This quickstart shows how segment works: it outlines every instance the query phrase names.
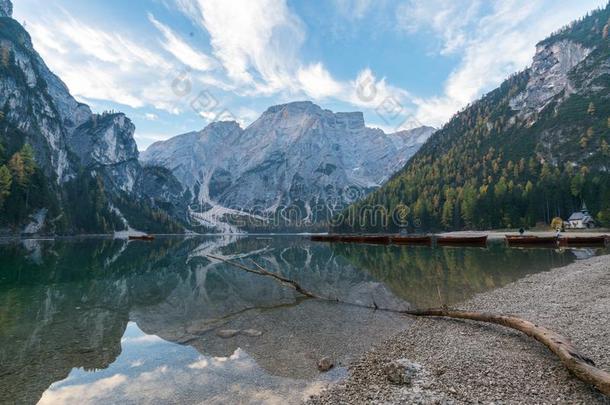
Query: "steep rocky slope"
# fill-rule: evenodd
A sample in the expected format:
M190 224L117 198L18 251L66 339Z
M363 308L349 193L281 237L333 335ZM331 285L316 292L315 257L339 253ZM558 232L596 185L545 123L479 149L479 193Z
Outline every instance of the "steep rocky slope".
M93 114L90 108L74 99L65 84L49 70L34 48L29 35L20 24L11 18L12 6L11 1L5 0L0 3L0 48L1 52L0 75L0 158L0 226L4 233L105 232L125 229L136 224L146 230L180 230L179 226L169 218L169 214L180 216L180 204L173 206L170 214L160 207L168 201L177 201L183 190L174 186L147 188L146 173L139 164L137 147L133 137L135 127L123 113ZM168 198L167 192L170 188L175 195Z
M156 164L170 169L194 197L199 213L193 215L204 223L227 230L223 223L237 223L236 218L242 218L239 224L247 229L260 225L276 225L281 228L296 224L309 225L325 220L334 213L379 187L393 173L404 165L435 130L429 126L387 135L381 130L366 127L362 113L334 113L309 102L296 102L269 108L261 117L244 130L235 122L213 123L200 132L193 132L151 145L141 158L147 164Z
M344 212L336 229L342 230L407 228L425 230L429 229L494 228L531 226L538 222L550 223L553 217L560 216L565 219L585 202L601 225L610 226L610 41L608 35L610 24L610 4L540 42L531 67L509 78L498 88L457 114L422 147L415 157L380 190Z

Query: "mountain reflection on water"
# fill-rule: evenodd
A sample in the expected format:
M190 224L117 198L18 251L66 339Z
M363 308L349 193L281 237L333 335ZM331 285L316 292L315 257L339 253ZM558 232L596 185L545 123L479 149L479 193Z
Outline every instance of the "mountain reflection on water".
M358 304L397 309L459 303L478 292L501 286L528 274L567 264L575 259L573 252L537 249L512 250L496 244L486 248L443 248L316 244L299 237L224 237L163 238L151 243L96 239L57 241L28 241L0 244L0 403L143 402L152 403L225 402L297 402L346 373L344 367L367 349L408 326L411 319L392 312L374 311L356 306L306 299L271 279L252 274L206 259L208 253L245 262L252 260L299 283L320 295ZM329 373L320 375L315 362L326 355L335 359L338 367ZM250 331L227 338L219 337L220 330Z

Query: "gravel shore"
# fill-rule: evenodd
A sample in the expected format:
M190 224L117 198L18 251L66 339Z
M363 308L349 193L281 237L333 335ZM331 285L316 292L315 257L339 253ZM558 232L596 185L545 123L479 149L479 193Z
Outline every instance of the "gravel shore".
M547 348L533 339L510 329L488 324L446 319L419 318L405 331L374 348L350 367L350 377L316 397L310 399L310 403L370 404L409 403L477 403L596 404L610 404L610 399L573 377ZM601 256L582 261L547 272L532 275L499 289L478 295L458 308L516 315L538 323L570 338L581 351L595 361L598 367L610 371L610 256ZM386 369L388 364L399 359L411 363L416 372L411 385L396 385L388 381Z

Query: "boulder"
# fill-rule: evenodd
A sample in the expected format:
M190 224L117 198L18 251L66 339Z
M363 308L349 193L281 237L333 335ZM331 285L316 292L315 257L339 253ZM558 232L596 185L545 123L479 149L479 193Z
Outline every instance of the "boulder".
M417 364L411 362L406 359L400 359L391 362L387 364L384 368L384 372L388 380L392 383L398 385L412 385L413 380L416 376L421 370L421 366Z

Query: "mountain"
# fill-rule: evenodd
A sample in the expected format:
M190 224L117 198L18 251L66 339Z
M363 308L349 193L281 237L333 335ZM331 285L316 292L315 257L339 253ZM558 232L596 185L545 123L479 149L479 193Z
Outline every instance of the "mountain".
M336 220L341 223L335 228L342 231L396 229L402 226L412 229L481 229L532 226L539 222L549 223L554 216L566 218L584 202L602 225L610 226L610 40L608 34L610 23L610 4L605 7L570 25L539 43L531 67L512 76L499 87L458 113L422 147L405 168L395 175L379 190L345 211Z
M12 3L8 0L1 0L0 8L0 233L105 233L132 227L155 231L178 231L182 228L169 216L180 217L183 189L168 171L157 167L143 168L138 161L139 155L133 136L135 127L124 114L111 112L95 115L88 106L75 100L64 83L50 71L33 47L30 36L19 23L12 19Z
M169 140L153 144L142 154L141 159L145 164L159 165L169 169L192 194L198 210L192 216L205 225L227 230L235 229L234 225L248 229L271 225L289 227L298 223L308 225L325 220L352 202L379 187L393 173L404 165L434 131L430 126L386 135L381 129L366 128L362 112L334 113L309 102L294 102L271 107L258 119L244 130L236 122L220 122L211 124L201 131L177 136Z

